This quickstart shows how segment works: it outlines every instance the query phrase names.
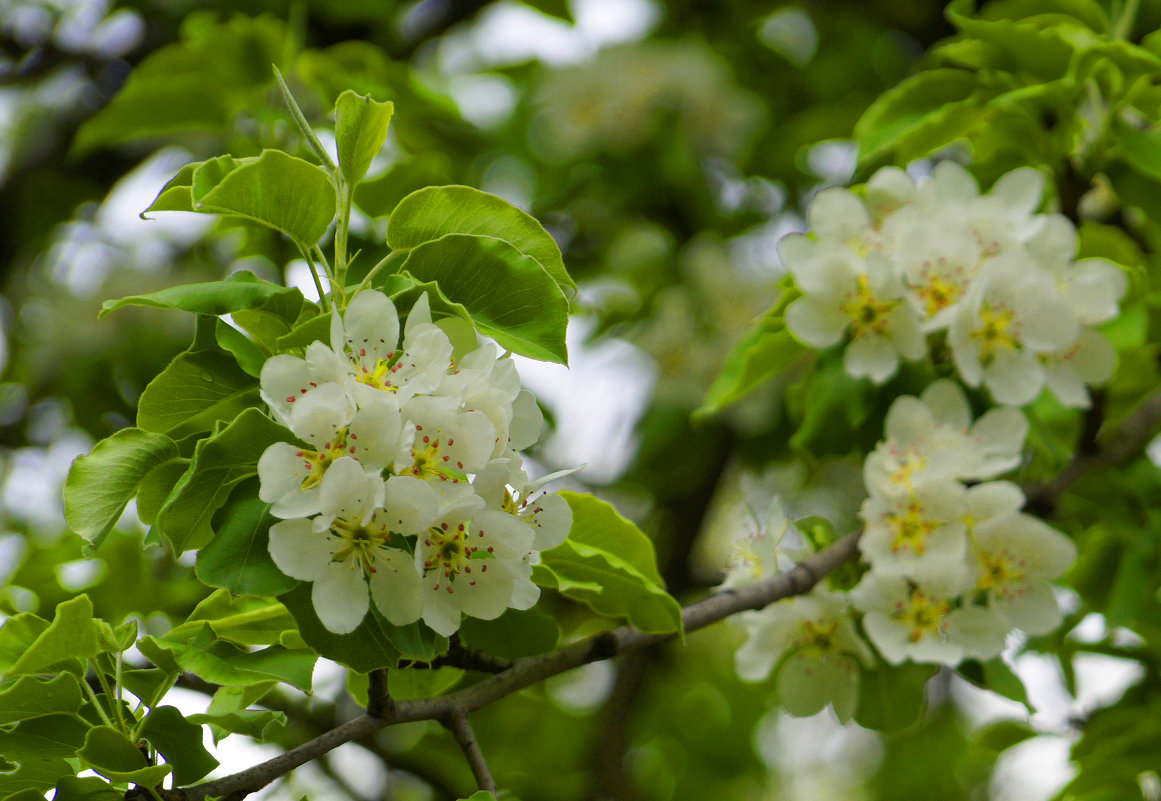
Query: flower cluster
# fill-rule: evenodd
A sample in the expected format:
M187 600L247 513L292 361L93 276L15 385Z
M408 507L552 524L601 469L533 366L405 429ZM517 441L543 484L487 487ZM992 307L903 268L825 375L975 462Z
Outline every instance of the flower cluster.
M840 719L850 720L857 706L860 662L870 667L873 659L871 651L857 632L846 595L817 586L811 593L781 601L760 610L743 612L734 619L746 632L747 638L734 655L737 673L746 681L763 681L775 672L777 693L784 710L799 716L812 715L831 703ZM780 572L781 542L792 528L779 501L775 499L765 526L737 541L721 590L734 590L762 580Z
M462 613L491 620L510 607L526 610L538 600L539 590L529 578L535 553L563 542L571 525L571 510L560 496L538 494L545 481L531 482L518 452L538 440L543 422L534 398L522 389L514 364L489 343L453 362L453 347L445 333L433 323L425 294L409 313L400 343L400 321L391 299L374 290L357 293L343 315L332 315L329 345L315 341L302 358L281 354L268 360L261 371L261 392L275 417L303 441L270 445L259 460L260 496L281 520L270 528L269 549L274 562L286 575L313 583L312 600L320 621L334 633L351 633L367 615L370 602L395 626L421 620L442 635L458 630Z
M864 479L869 495L860 512L865 524L859 547L871 568L849 595L864 615L864 629L886 660L897 665L905 659L953 665L966 658L988 659L1001 653L1007 632L1016 626L1031 634L1043 634L1059 625L1062 616L1048 581L1062 575L1077 557L1073 541L1021 510L1025 499L1018 485L993 478L1017 466L1028 426L1022 412L1012 407L993 408L974 422L964 392L948 379L931 384L919 398L904 395L891 404L886 423L886 438L864 462Z
M864 198L842 187L819 192L807 212L810 235L785 236L778 249L803 296L787 307L786 323L795 336L812 347L826 348L845 340L844 367L849 374L882 383L896 372L901 359L916 360L927 355L929 334L944 338L963 382L972 387L984 384L999 403L1021 405L1033 401L1046 385L1064 405L1083 407L1090 403L1086 385L1107 382L1115 368L1115 351L1094 326L1114 318L1127 284L1118 266L1101 259L1075 259L1078 239L1073 225L1060 214L1036 214L1043 190L1043 176L1027 167L1003 175L988 194L981 194L973 176L954 162L941 162L928 181L917 183L895 166L880 169L866 185Z

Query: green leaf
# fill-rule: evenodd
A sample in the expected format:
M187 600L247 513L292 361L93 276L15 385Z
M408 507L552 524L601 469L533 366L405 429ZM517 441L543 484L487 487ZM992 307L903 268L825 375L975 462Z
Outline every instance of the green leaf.
M69 673L62 673L46 680L30 676L23 676L0 690L0 725L59 713L76 714L82 705L81 691L77 678Z
M134 66L124 86L101 111L86 120L73 141L73 155L84 155L97 148L125 142L191 132L220 134L229 130L240 113L264 107L271 78L269 64L286 58L293 48L285 23L271 15L253 17L239 14L222 23L214 14L189 14L181 27L181 41L155 50Z
M985 748L998 754L1013 746L1038 735L1037 731L1025 723L1014 720L1002 720L988 725L976 732L975 737L976 742Z
M142 211L139 216L144 220L149 220L148 213L154 211L183 211L194 212L191 190L194 172L204 162L194 162L184 166L176 175L165 184L149 207Z
M22 721L12 729L0 730L0 753L6 759L21 763L37 756L70 757L83 745L88 726L73 714L53 714Z
M938 670L937 666L907 662L899 666L892 666L880 663L874 670L863 669L860 686L858 705L854 718L856 722L865 727L886 733L893 733L910 727L918 721L925 705L924 685Z
M24 654L35 640L49 627L49 621L29 612L23 612L7 619L0 627L0 674L6 673Z
M560 633L560 627L553 618L536 608L525 610L509 609L496 619L492 620L465 617L459 630L460 642L467 647L505 659L516 659L550 651L556 646Z
M185 720L198 725L210 725L215 743L231 734L241 734L262 741L270 739L286 724L286 715L281 712L266 710L240 710L222 714L197 714L188 716Z
M242 310L264 308L279 299L301 309L303 301L302 293L296 288L288 288L262 279L247 271L238 271L222 281L187 284L144 295L134 295L104 302L99 316L103 317L115 310L127 306L140 306L168 309L177 309L199 314L222 315Z
M925 125L931 125L946 108L970 99L980 86L976 75L966 71L954 69L936 69L919 73L904 80L878 97L864 113L854 127L854 136L859 146L859 162L863 164L875 162L888 155L905 135L913 135Z
M238 415L226 428L197 444L192 462L157 515L155 529L170 541L176 553L206 545L214 536L212 521L215 512L224 505L235 483L246 476L255 474L258 460L268 446L279 441L297 441L290 432L257 409L250 408Z
M98 631L92 615L92 603L87 595L83 594L57 605L52 623L37 638L23 655L7 672L7 676L43 672L50 667L71 659L84 659L95 656L101 651L98 639Z
M463 669L445 666L436 669L422 668L390 668L388 679L391 697L396 700L411 700L437 697L452 691L463 679L466 673ZM347 690L362 707L368 706L368 679L367 674L349 670L347 676Z
M257 483L255 479L240 486L220 512L221 524L217 527L214 539L199 551L196 564L196 572L199 579L208 586L224 588L241 595L277 595L288 591L297 585L298 581L283 574L274 563L268 551L269 529L275 520L269 513L270 505L257 497Z
M992 691L1024 705L1030 713L1035 711L1029 702L1023 682L1004 662L999 656L986 661L967 660L960 664L957 669L961 676L976 686Z
M468 234L493 237L505 241L521 253L536 260L567 296L575 294L577 287L565 268L560 250L554 239L535 218L499 197L467 186L438 186L421 189L405 197L391 213L387 231L387 242L393 250L406 251L449 234Z
M336 122L335 133L340 167L343 177L349 187L357 185L365 175L373 160L381 150L387 138L388 128L394 109L393 103L375 101L368 97L347 89L338 98L335 106Z
M450 234L437 240L420 244L410 251L401 268L421 281L436 281L447 300L464 305L481 333L494 338L502 347L533 359L567 364L565 335L568 319L568 302L558 286L538 262L502 240L484 236Z
M561 545L541 553L542 561L533 574L537 583L557 589L567 596L583 602L600 615L626 619L640 630L648 632L666 632L681 631L681 607L663 588L652 544L636 525L619 515L611 505L592 496L565 491L560 493L572 510L573 520L568 539Z
M496 801L496 797L490 792L481 790L466 799L462 799L459 801Z
M61 756L47 755L37 755L22 761L19 768L11 772L0 772L0 797L21 799L20 801L34 797L43 799L43 793L54 786L60 778L73 775L75 771L72 765Z
M177 672L170 672L157 668L141 668L137 669L123 669L121 675L123 688L135 696L147 707L153 708L175 683L178 676Z
M86 777L66 776L59 780L52 801L122 801L125 795L124 791L119 790L101 779L94 777Z
M238 366L233 356L217 346L215 329L219 320L203 315L198 317L198 331L190 349L181 353L157 376L147 385L138 402L137 426L147 431L166 433L176 439L197 432L211 430L216 421L232 419L244 410L259 403L258 382Z
M200 726L188 721L177 708L170 706L161 706L153 709L143 720L140 733L164 758L173 769L173 780L176 785L185 785L201 779L220 764L202 745L202 730Z
M305 321L297 325L285 335L279 337L276 341L276 350L281 353L303 349L317 340L328 344L330 340L330 329L331 313L328 312Z
M195 172L192 192L194 209L199 212L235 215L263 224L287 234L302 246L308 248L320 240L334 219L337 208L334 186L325 170L278 150L264 150L256 160L240 163L207 191L200 193L198 181L205 164Z
M172 771L169 765L148 765L145 756L129 738L119 731L108 726L95 726L88 731L83 747L77 753L83 764L113 782L132 782L147 786L156 786Z
M1156 181L1161 181L1161 127L1157 127L1141 130L1115 119L1112 128L1112 138L1118 149L1121 158L1140 174Z
M1005 19L977 19L959 13L956 7L962 7L964 3L952 3L946 11L947 18L961 31L970 37L984 41L996 47L1007 56L1007 63L1000 66L1008 72L1029 72L1046 81L1061 77L1066 73L1077 42L1096 43L1097 37L1092 31L1079 25L1056 25L1042 28L1031 23Z
M784 322L784 310L799 293L785 289L778 302L769 310L761 315L726 358L721 371L711 385L700 408L695 413L695 417L710 415L742 398L764 382L813 358L813 352L801 344L791 335Z
M233 595L227 590L218 590L197 605L186 622L177 627L168 637L174 638L177 632L200 630L202 622L208 622L215 635L219 638L244 646L269 645L279 643L286 631L295 631L295 622L284 606L267 598Z
M146 637L140 641L139 648L144 655L156 664L167 660L161 652L167 652L170 659L182 668L214 684L237 686L255 685L272 680L285 682L306 692L310 691L312 671L318 655L308 650L290 650L277 645L255 651L246 650L216 638L209 623L205 623L196 631L171 632L166 638Z
M64 504L66 520L72 529L96 548L116 524L129 500L135 495L144 477L153 469L179 456L177 446L169 437L135 428L124 429L97 443L89 454L78 458L71 467L64 486Z
M447 650L447 641L417 621L406 626L395 626L388 621L371 605L367 615L359 626L350 634L336 634L326 629L316 615L311 597L312 584L303 581L298 587L278 597L296 620L301 635L307 644L321 655L359 672L365 673L378 668L396 666L401 658L429 662Z
M255 378L260 378L261 369L267 359L256 343L236 328L220 319L215 324L215 336L216 344L223 350L231 354L238 365L244 372Z

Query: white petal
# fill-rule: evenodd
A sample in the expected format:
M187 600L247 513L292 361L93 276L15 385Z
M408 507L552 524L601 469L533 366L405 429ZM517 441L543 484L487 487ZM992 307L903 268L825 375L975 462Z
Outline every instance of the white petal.
M848 318L840 312L835 304L821 301L809 296L804 296L791 303L784 314L787 327L796 337L806 344L816 348L827 348L837 343L841 338L849 322Z
M426 482L410 476L393 476L386 481L384 507L386 511L386 523L393 530L408 535L419 533L436 524L440 510L436 491Z
M1049 585L1041 581L1033 584L1021 586L1011 594L998 595L993 598L993 607L1013 625L1034 636L1049 633L1058 627L1063 619L1063 614Z
M855 340L848 345L844 352L844 368L848 375L855 377L867 377L877 384L882 384L897 371L899 363L899 353L888 338L878 335L870 335Z
M284 422L288 420L299 397L310 389L311 376L303 359L289 355L277 355L270 358L264 363L260 373L261 396L278 418Z
M518 451L532 446L539 440L543 428L544 418L534 396L526 390L521 390L512 404L512 420L509 427L509 447Z
M272 504L271 514L280 518L308 517L321 511L318 485L305 490L301 485L312 473L311 466L305 461L297 447L288 443L275 443L265 450L259 460L257 468L260 481L259 498Z
M299 518L281 521L270 527L268 547L271 557L281 572L293 578L311 581L322 575L332 556L332 549L327 537L314 532L311 521Z
M412 332L416 330L420 326L433 324L430 309L430 302L426 292L424 291L416 301L409 313L405 326L404 332L405 338L409 338Z
M566 539L572 524L572 510L564 499L554 494L546 494L534 498L531 503L532 513L525 518L527 523L534 529L535 537L531 547L536 550L544 550L557 546Z
M928 386L920 396L923 403L929 408L934 419L940 424L949 426L958 431L966 431L971 422L971 410L963 390L954 382L947 379L941 379Z
M845 188L833 187L819 192L812 201L807 211L807 221L810 228L820 239L834 239L845 243L853 240L857 241L871 227L872 221L862 200Z
M320 504L324 514L357 523L365 523L375 509L383 504L384 482L376 475L367 473L360 463L349 457L342 457L333 462L322 479Z
M1044 384L1044 368L1034 354L1025 351L1007 350L996 354L992 362L984 368L984 382L998 403L1020 406L1032 402L1040 394Z
M355 364L372 370L380 359L385 359L389 353L396 349L399 335L399 322L397 312L389 297L375 290L363 290L352 299L343 316L343 339L339 342L334 342L334 330L332 326L332 348L339 353L344 353L344 347L350 349L350 357Z
M375 571L369 578L371 597L379 611L394 625L402 626L418 620L422 612L422 582L412 556L404 551L393 548L382 548L375 553Z
M329 631L340 634L350 633L356 629L364 618L369 607L368 594L361 570L352 563L331 563L320 578L315 581L312 590L312 600L319 619Z
M1000 177L993 186L989 194L1000 198L1015 211L1022 214L1032 214L1040 203L1044 187L1044 176L1038 171L1029 167L1013 170Z

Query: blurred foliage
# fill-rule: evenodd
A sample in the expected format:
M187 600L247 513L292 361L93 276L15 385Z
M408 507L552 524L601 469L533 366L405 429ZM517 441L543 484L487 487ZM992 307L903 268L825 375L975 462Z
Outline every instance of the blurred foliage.
M632 341L655 365L656 377L636 430L633 461L605 490L652 538L670 592L687 601L716 581L715 543L773 488L785 493L795 514L826 514L839 529L850 524L861 493L852 463L822 457L869 449L880 436L887 396L845 376L829 353L808 371L773 318L747 334L753 320L779 299L776 238L803 225L797 209L819 187L863 176L877 164L967 152L984 184L1018 164L1047 165L1066 213L1083 218L1082 250L1137 268L1126 313L1108 329L1123 363L1099 408L1115 424L1159 385L1157 251L1161 241L1161 2L997 0L981 8L921 0L787 4L744 1L632 3L646 21L640 34L568 60L547 44L506 53L497 31L533 14L537 27L513 36L584 44L577 30L599 30L603 3L326 0L63 2L12 0L0 12L0 248L4 252L0 405L3 614L32 609L44 618L82 589L107 621L142 616L145 633L163 636L211 594L183 561L150 544L132 512L124 516L92 560L59 516L59 485L71 457L132 421L141 390L189 342L190 327L162 310L133 309L96 322L102 299L155 292L176 281L217 280L239 269L278 279L299 254L270 230L234 219L206 228L134 218L178 165L227 152L241 159L275 146L307 156L268 67L278 65L312 123L326 130L334 97L347 88L396 104L391 137L354 200L366 217L352 231L356 278L386 252L383 217L406 193L435 183L476 185L526 208L552 232L581 291L573 311L592 320L591 338ZM844 788L810 783L858 751L841 737L822 767L796 767L770 753L786 741L785 722L762 708L771 691L733 679L730 629L563 676L491 706L477 716L477 734L499 780L526 801L579 799L812 798L820 786L849 799L982 798L997 756L1027 733L971 732L946 697L908 715L897 735L865 735L864 769ZM1094 611L1132 641L1081 642L1062 631L1027 646L1056 656L1073 693L1075 655L1096 652L1138 662L1146 677L1121 700L1077 719L1076 777L1061 796L1089 800L1139 797L1139 776L1157 768L1161 649L1161 475L1150 461L1087 475L1052 511L1055 523L1077 539L1083 556L1070 578L1079 605L1073 623ZM375 753L418 781L389 781L385 798L460 797L474 785L449 736L433 723L382 732ZM1054 475L1089 436L1085 419L1046 400L1032 407L1031 458L1017 478L1034 482ZM301 742L311 717L275 692L265 703L290 715L286 730L259 729L287 748ZM565 641L591 633L592 619L561 596L546 599ZM221 715L248 707L270 689L262 686L215 697ZM930 378L902 372L888 389L908 393ZM739 387L714 383L724 362L737 371ZM691 422L712 383L716 406ZM883 678L918 686L927 676ZM741 487L743 468L760 477Z

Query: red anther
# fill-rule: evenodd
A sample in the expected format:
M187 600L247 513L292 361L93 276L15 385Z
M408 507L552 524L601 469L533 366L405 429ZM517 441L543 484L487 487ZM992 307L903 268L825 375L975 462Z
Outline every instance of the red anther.
M454 439L449 438L448 443L449 447L450 446L454 445Z
M295 396L289 396L285 399L288 403L292 403L296 400Z
M378 572L376 567L372 565L369 569L369 572L373 574Z
M425 539L424 544L427 546L431 546L431 542L429 539Z
M458 530L462 532L463 530L464 532L464 524L462 523L458 525Z
M296 452L296 456L298 457L302 457L305 455L303 451L300 450Z
M440 477L440 480L445 482L448 480L447 477L447 476L441 474L439 477Z
M476 586L477 582L474 580L470 582L469 586Z
M446 531L448 529L448 525L446 522L441 524L441 528Z
M355 446L351 446L349 449L349 451L352 455L353 454L356 452L356 448Z
M533 510L533 514L536 514L541 512L542 511L542 507L537 507Z
M365 374L369 374L369 372L368 368L364 367L361 367L361 371Z
M492 547L488 547L487 550L488 553L492 553L494 552L494 548Z
M484 537L484 533L483 531L479 531L479 537Z
M305 388L300 388L300 394L306 394L308 390Z
M416 430L418 431L422 431L423 429L424 428L420 425L416 425Z
M481 572L486 572L487 568L487 565L482 565L481 568Z
M317 383L313 382L309 382L310 387L315 388L318 386Z
M469 573L472 571L471 570L470 566L465 566L464 571L465 573Z
M443 461L449 461L450 457L446 455L445 454L442 458Z
M395 355L395 351L393 350L387 354L387 358L390 359L394 357Z
M366 350L364 349L360 349L360 356L366 356Z
M430 437L425 435L423 438L423 442L426 443L430 442Z
M452 586L450 584L447 588L447 592L450 594L454 594L454 590Z
M457 461L456 463L458 468L463 469L463 465L462 461Z
M351 440L355 440L358 438L356 434L351 433L349 436Z

